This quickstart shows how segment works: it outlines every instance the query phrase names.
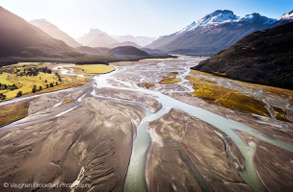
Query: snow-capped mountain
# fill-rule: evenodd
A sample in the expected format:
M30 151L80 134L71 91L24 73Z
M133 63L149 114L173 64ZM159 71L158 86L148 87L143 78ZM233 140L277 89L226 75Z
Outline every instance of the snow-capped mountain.
M82 46L71 37L69 35L62 31L57 27L48 21L44 19L38 19L36 20L30 21L31 24L39 28L43 31L48 34L52 37L56 39L64 41L67 45L74 47L77 47Z
M293 10L287 13L284 13L280 19L278 20L288 20L293 21Z
M109 35L105 32L102 31L98 29L91 29L88 33L78 39L78 43L79 41L82 45L92 47L107 47L112 45L118 43L118 41Z
M251 23L268 24L273 24L277 22L277 19L270 18L263 16L258 13L251 13L253 14L248 14L243 17L241 17L237 20L232 22L239 23Z
M196 55L211 55L229 47L244 37L256 31L268 29L292 21L292 17L293 13L291 12L285 14L279 19L268 18L257 13L248 14L242 17L235 15L231 10L217 10L194 22L183 29L173 34L161 37L146 47L153 49L159 49L166 52L172 53Z
M184 30L179 31L179 33L182 32L190 31L194 30L198 28L206 28L219 25L224 23L237 21L239 18L239 17L235 15L232 11L228 10L219 10L207 15L196 22L195 21L190 25L183 29Z

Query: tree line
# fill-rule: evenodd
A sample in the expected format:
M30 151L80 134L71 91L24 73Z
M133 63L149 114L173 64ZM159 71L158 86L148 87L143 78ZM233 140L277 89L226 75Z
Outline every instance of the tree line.
M0 83L0 90L11 90L11 91L19 88L14 84L10 85Z
M18 76L36 76L41 72L47 74L52 74L52 70L47 67L26 67L28 68L23 68L23 70L12 68L7 68L0 70L0 74L3 74L1 73L5 72L13 74L16 74Z

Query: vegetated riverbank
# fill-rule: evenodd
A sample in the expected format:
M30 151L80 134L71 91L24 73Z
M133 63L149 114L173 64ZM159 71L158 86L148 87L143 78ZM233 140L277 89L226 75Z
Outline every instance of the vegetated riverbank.
M85 76L77 75L67 75L62 73L62 71L52 69L57 66L56 64L47 62L37 63L36 62L32 63L28 63L20 63L12 65L6 66L0 68L0 101L12 99L18 97L29 94L37 94L46 92L50 92L67 88L79 86L84 84L88 82ZM105 66L107 67L113 69L109 66Z

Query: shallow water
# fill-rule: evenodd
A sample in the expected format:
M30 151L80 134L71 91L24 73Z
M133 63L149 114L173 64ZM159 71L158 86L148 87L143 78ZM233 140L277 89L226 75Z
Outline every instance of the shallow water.
M147 191L145 175L145 167L149 147L155 134L154 130L147 130L148 124L160 118L167 113L173 108L178 109L213 126L227 135L237 147L245 160L243 168L238 162L233 160L233 158L230 154L229 148L226 148L226 152L232 162L236 164L237 170L242 179L255 191L266 191L261 182L259 177L254 167L253 158L256 146L254 142L245 143L238 134L240 132L250 135L260 140L293 153L293 145L273 138L243 124L221 116L201 108L184 103L162 93L168 93L177 92L179 93L192 92L193 88L185 78L190 72L189 67L197 64L201 59L187 57L189 58L180 58L181 61L169 63L166 61L150 61L150 63L142 62L144 63L136 62L129 66L119 66L116 71L108 74L94 76L95 84L90 92L93 97L106 98L95 94L95 89L106 88L117 90L127 90L142 93L150 96L157 100L163 106L160 110L154 113L143 104L133 101L126 101L115 98L108 98L116 101L125 103L140 107L144 109L146 114L137 127L137 135L134 134L132 152L124 187L124 191ZM172 87L168 89L162 85L158 85L152 90L139 87L137 84L150 81L153 79L158 82L159 78L171 72L176 72L180 73L176 76L183 81L175 85L181 88L177 90ZM76 109L78 105L88 93L84 93L75 102L63 108L63 111L57 111L53 113L51 119L65 115L71 111ZM197 180L200 185L202 190L207 190L195 166L192 166L192 162L186 158L193 175ZM44 121L49 119L39 118L31 121L29 117L12 124L13 125L21 125L34 123ZM39 97L42 95L36 95L25 98L21 98L3 103L2 105L31 98ZM233 85L229 82L224 82L219 82L233 89ZM257 96L263 99L263 94L261 91ZM116 82L120 85L114 86L109 82ZM218 133L219 136L226 142L223 136ZM56 108L62 103L57 103ZM181 155L184 159L184 154Z
M175 108L185 112L215 127L228 135L240 151L245 160L245 164L243 168L238 168L239 174L246 183L255 191L265 191L265 190L255 170L253 163L253 157L255 149L255 145L252 141L247 145L239 136L237 132L242 132L253 136L260 140L291 152L293 152L293 145L273 138L262 133L245 125L213 113L204 109L187 104L170 97L159 92L139 87L132 82L121 80L116 78L116 75L122 74L127 71L131 71L132 67L124 67L115 71L114 73L95 77L97 87L106 87L115 89L135 91L153 96L162 106L162 109L156 113L152 114L148 111L146 116L137 128L137 136L134 140L132 153L125 183L124 191L146 191L145 171L144 173L147 150L151 142L151 139L147 127L148 123L160 118L160 117L168 112L170 108ZM181 84L186 84L186 90L191 91L190 87L184 79L190 73L185 71L177 76L183 80ZM125 86L126 87L116 87L111 85L108 80L116 81ZM157 65L158 68L167 66L160 61ZM154 69L145 67L145 70L152 70Z

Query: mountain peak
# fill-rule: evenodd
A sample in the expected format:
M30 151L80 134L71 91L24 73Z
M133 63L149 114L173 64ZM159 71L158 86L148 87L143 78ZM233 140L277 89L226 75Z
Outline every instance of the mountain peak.
M234 14L233 11L229 10L217 10L212 13L208 15L212 15L223 14L232 14L233 15Z
M217 10L212 13L209 14L202 18L198 21L193 23L185 28L181 31L179 32L189 31L193 30L197 28L206 27L208 27L212 25L217 25L222 23L234 21L240 18L234 14L233 11L229 10Z
M292 11L285 13L284 13L280 19L283 20L293 20L293 9Z
M92 28L91 30L90 28L89 35L99 35L103 33L104 33L104 32L96 28Z
M48 25L52 25L50 22L45 19L36 19L29 22L34 25L43 25L41 26Z
M276 19L265 17L267 16L263 16L258 13L251 13L253 14L248 14L243 17L242 17L237 21L239 22L256 23L272 24L277 21Z
M217 10L212 13L207 15L198 21L203 25L206 24L222 22L234 20L238 19L238 15L237 17L233 12L234 11L228 10Z
M40 29L39 30L25 20L11 12L5 9L0 7L1 16L0 17L0 32L1 30L0 42L1 46L0 57L14 56L19 57L25 57L60 58L70 57L72 56L76 57L83 56L70 47L63 42L53 38L45 32Z
M32 22L49 22L45 19L44 18L40 19L36 19L31 21Z
M93 29L90 29L89 33L84 34L83 36L78 39L78 40L82 45L92 47L107 47L113 44L118 43L118 41L105 32L100 30L96 28L91 28Z
M37 19L35 20L30 21L31 24L39 28L43 31L48 34L52 37L59 40L63 41L68 45L74 47L82 46L71 37L67 34L61 30L56 26L50 22L45 19Z
M258 13L254 13L248 14L242 17L240 17L234 14L233 11L229 10L217 10L207 15L196 22L196 21L182 30L177 33L180 33L190 31L200 28L206 28L219 25L222 24L229 23L234 24L238 23L242 24L245 23L250 24L248 23L268 24L272 24L276 22L277 20L263 16ZM293 20L293 10L292 12L288 13L283 17L285 18L290 18L290 16Z

